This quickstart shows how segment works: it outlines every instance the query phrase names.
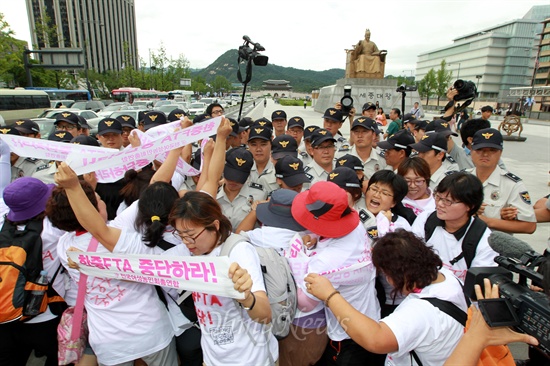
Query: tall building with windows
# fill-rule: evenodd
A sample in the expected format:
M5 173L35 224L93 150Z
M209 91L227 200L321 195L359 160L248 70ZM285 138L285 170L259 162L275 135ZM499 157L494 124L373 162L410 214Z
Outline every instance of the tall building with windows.
M53 48L80 48L84 50L89 68L100 72L108 70L119 70L129 63L139 68L134 0L26 0L27 10L33 46L34 50Z
M478 85L479 98L483 100L491 100L506 103L513 101L509 94L509 88L531 85L540 36L543 29L541 21L550 16L550 5L533 6L521 19L512 20L503 24L488 27L479 31L456 38L451 45L428 51L419 55L416 68L416 79L420 80L427 74L430 69L438 70L442 60L446 60L448 67L453 73L453 79L471 80Z

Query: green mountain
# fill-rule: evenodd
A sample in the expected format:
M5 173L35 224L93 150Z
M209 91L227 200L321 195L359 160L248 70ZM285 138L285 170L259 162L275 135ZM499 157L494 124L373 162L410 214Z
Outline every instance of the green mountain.
M290 67L285 67L274 65L269 63L265 66L253 66L252 71L252 79L247 87L258 90L262 88L263 81L268 80L288 80L294 91L299 92L308 92L329 85L335 84L337 79L343 78L345 73L345 69L332 69L323 71L303 70ZM214 80L217 75L226 77L231 83L238 83L237 75L238 67L237 63L238 53L235 48L226 52L210 65L204 69L191 72L192 77L200 76L209 82ZM245 78L246 68L246 64L241 64L241 73Z

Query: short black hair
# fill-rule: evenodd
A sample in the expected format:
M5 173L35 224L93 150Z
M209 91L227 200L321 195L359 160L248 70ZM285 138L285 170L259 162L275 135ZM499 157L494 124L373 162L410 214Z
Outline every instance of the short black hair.
M401 112L400 109L396 108L392 108L392 112L393 110L397 115L399 117L401 116Z
M473 137L475 133L479 130L492 127L489 121L479 118L481 119L472 119L465 121L462 125L460 130L460 134L462 141L465 146L469 145L468 137Z
M397 174L390 170L384 170L380 170L374 173L369 180L368 187L375 183L381 183L386 185L391 186L393 195L393 201L396 203L402 201L408 192L408 186L406 180L401 176Z
M217 106L224 110L224 108L220 105L222 104L217 103L213 103L209 105L208 106L204 112L210 116L211 116L213 108Z
M484 198L482 182L475 175L465 172L457 172L446 176L438 185L435 190L435 193L447 193L455 200L464 203L469 209L468 214L471 218L480 208Z
M486 106L485 106L481 108L481 112L485 112L490 111L492 113L494 111L492 107L488 105Z

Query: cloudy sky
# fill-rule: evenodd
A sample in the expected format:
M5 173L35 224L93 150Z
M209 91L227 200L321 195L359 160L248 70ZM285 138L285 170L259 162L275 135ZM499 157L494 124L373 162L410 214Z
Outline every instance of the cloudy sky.
M163 43L169 56L176 58L181 54L189 61L192 68L205 68L225 51L242 45L242 35L247 35L254 41L262 44L271 64L301 69L324 70L332 68L345 68L345 50L361 40L367 27L372 31L371 39L379 48L388 50L386 74L401 75L413 75L416 64L417 55L426 51L451 44L453 39L466 34L522 17L533 5L547 5L549 0L415 0L348 1L308 0L251 1L241 0L225 1L135 0L139 56L148 62L150 50L157 50ZM30 41L25 1L17 0L0 10L18 38Z

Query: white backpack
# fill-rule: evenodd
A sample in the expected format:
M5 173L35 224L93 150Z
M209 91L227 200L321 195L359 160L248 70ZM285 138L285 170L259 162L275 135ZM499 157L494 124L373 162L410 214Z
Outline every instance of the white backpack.
M291 323L294 319L297 307L297 292L296 285L289 266L287 259L279 255L275 249L269 248L265 248L252 245L258 253L267 294L270 303L272 314L272 326L271 331L279 341L289 335ZM246 238L238 234L232 233L222 246L220 256L228 256L237 243L244 241L250 243Z

